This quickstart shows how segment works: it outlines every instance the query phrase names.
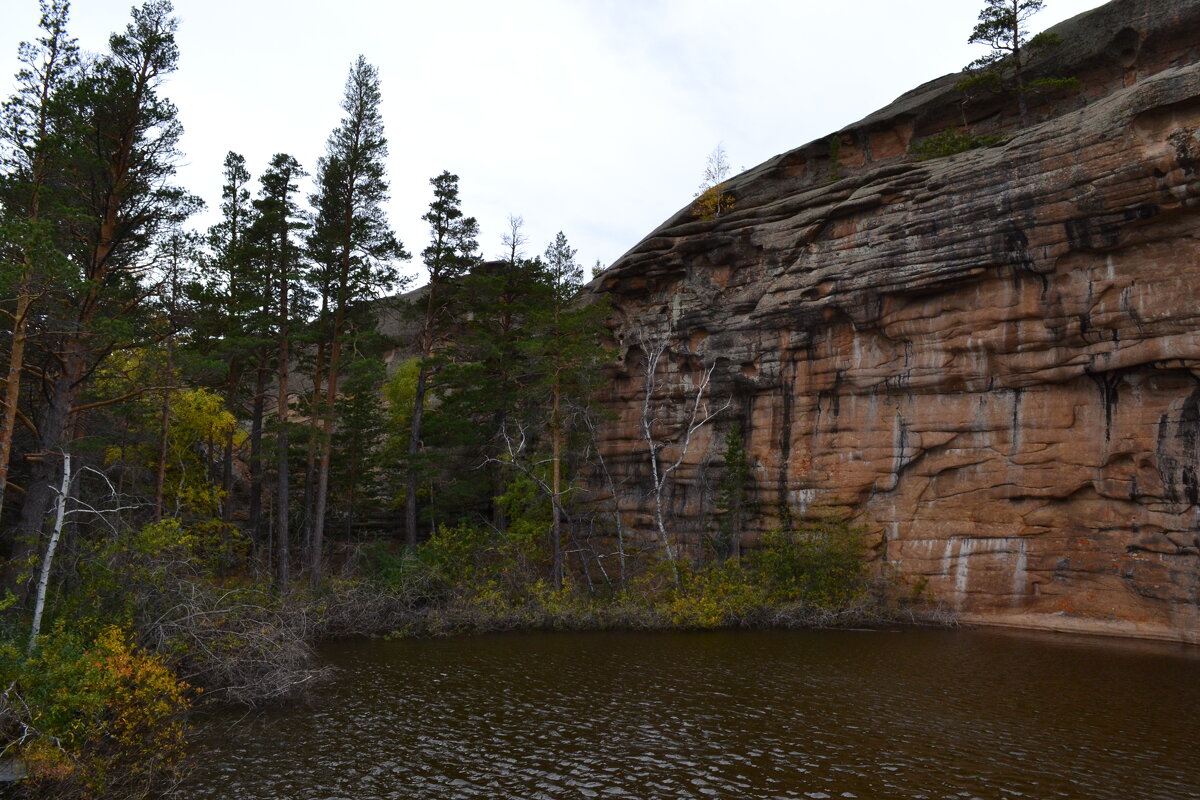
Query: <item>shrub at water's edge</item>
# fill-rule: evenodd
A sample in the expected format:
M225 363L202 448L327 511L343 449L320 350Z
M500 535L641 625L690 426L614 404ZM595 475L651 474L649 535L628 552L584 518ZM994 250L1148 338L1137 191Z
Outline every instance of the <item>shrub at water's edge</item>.
M186 713L197 702L250 705L273 701L303 689L319 678L311 646L321 638L350 635L420 636L535 628L551 630L620 629L640 630L842 626L899 621L896 587L869 570L866 531L836 517L788 522L738 557L712 557L706 562L670 561L647 551L631 552L624 581L610 571L569 573L558 588L548 572L543 520L514 506L507 530L463 523L439 527L428 541L412 551L381 542L362 547L338 577L330 578L317 593L295 585L287 592L269 591L252 574L220 574L196 556L204 534L169 520L97 544L72 591L60 595L49 626L30 649L19 625L0 632L0 727L5 757L18 757L28 776L18 786L21 797L149 797L178 778L185 764Z
M802 521L765 535L760 547L742 556L700 564L661 560L642 554L635 572L625 584L578 574L557 589L537 570L536 539L521 534L465 525L442 528L414 554L397 553L380 544L363 553L363 570L376 592L405 600L394 631L397 635L431 635L529 628L554 629L707 629L727 627L818 627L913 619L912 613L897 610L895 587L869 572L864 530L841 520Z
M10 642L0 646L0 670L6 688L0 696L0 716L3 720L6 756L19 755L26 777L13 788L15 796L64 798L114 796L137 799L150 796L177 778L185 753L186 737L185 716L194 693L160 658L134 645L128 630L118 625L85 624L95 630L89 634L57 628L46 636L39 651L28 657Z

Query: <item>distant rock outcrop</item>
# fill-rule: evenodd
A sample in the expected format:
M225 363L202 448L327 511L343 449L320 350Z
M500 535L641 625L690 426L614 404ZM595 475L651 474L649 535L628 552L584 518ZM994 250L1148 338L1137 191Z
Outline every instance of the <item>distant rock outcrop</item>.
M740 423L754 468L759 531L770 527L773 509L850 508L872 529L880 567L927 586L928 596L952 606L970 621L1200 641L1200 0L1117 0L1056 27L1066 43L1033 69L1081 79L1083 91L1035 98L1028 126L1018 129L1015 103L1001 99L962 106L953 75L931 82L838 134L835 164L826 139L776 157L728 182L736 210L704 222L684 208L615 263L591 287L612 298L622 360L603 400L620 416L604 429L602 447L626 522L648 539L654 539L648 458L640 427L644 396L643 339L670 341L658 375L657 400L673 400L678 418L704 369L715 365L709 397L732 406L697 434L667 490L669 526L692 549L714 525L723 431ZM925 162L906 154L913 140L961 123L965 112L977 133L1010 132L1005 143Z

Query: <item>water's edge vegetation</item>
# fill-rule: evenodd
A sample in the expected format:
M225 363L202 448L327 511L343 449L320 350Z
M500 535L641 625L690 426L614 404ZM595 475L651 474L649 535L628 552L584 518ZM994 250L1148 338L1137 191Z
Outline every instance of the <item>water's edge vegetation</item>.
M270 703L303 692L322 678L313 649L322 639L362 635L416 637L512 630L673 630L686 629L851 627L898 622L948 624L953 620L921 605L920 589L875 576L867 567L864 532L841 520L801 522L767 536L761 547L738 558L713 558L699 565L639 553L624 560L625 576L572 573L557 588L551 582L539 527L518 520L505 531L463 524L442 528L414 551L380 542L365 545L315 592L298 582L285 593L271 593L253 574L222 574L199 563L198 543L180 535L173 523L158 523L93 555L66 602L71 609L43 636L36 654L28 658L17 630L8 630L0 650L5 689L2 698L11 754L18 753L25 776L18 793L27 797L150 797L186 773L188 713L191 708Z

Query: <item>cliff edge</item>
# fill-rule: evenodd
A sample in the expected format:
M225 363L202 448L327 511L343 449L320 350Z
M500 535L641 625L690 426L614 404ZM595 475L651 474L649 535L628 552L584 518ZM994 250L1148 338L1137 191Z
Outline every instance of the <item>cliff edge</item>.
M962 104L953 75L928 83L836 135L775 157L727 182L736 209L706 222L684 207L594 281L592 290L612 297L620 359L602 401L619 416L603 430L601 445L625 522L649 541L655 538L650 458L641 425L647 408L668 409L660 424L664 461L677 457L690 402L711 367L706 407L725 410L697 431L663 493L668 530L693 552L714 528L724 432L740 425L751 464L758 517L744 538L771 527L781 507L803 515L823 506L848 509L870 528L878 566L957 610L966 621L1200 641L1200 0L1116 0L1054 28L1066 42L1033 67L1035 74L1076 76L1083 89L1036 98L1027 125L1020 126L1012 99ZM1003 134L1004 143L923 162L906 153L912 142L964 119L978 132ZM666 347L647 396L646 350Z

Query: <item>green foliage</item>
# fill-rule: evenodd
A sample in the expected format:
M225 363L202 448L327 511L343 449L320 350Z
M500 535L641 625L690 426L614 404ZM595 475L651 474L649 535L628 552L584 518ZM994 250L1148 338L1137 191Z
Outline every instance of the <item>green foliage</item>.
M1054 91L1077 90L1082 88L1082 82L1075 78L1064 78L1046 77L1032 80L1027 85L1027 91L1033 92L1042 91Z
M511 472L504 491L494 501L508 523L506 533L515 540L533 543L550 528L551 520L551 502L542 489L546 484L547 464L537 464L528 472Z
M356 359L347 365L336 405L338 424L333 435L333 449L340 456L332 462L329 488L331 505L350 524L383 505L383 474L380 468L384 462L384 440L388 424L387 413L378 401L386 376L386 367L379 357L365 356ZM356 349L368 349L365 344Z
M671 627L711 628L745 624L771 624L771 621L813 623L829 613L856 612L869 606L868 577L863 530L832 519L803 522L765 535L758 548L739 560L729 560L700 567L682 565L673 573L664 565L645 574L623 596L660 613Z
M159 658L134 646L130 632L120 627L93 625L94 633L67 631L61 625L45 637L38 653L25 660L12 642L0 647L0 672L7 687L0 709L6 748L20 757L29 775L20 789L30 796L81 797L118 796L132 798L146 797L169 781L183 763L186 730L184 720L192 692Z
M123 422L129 426L129 435L125 441L107 446L104 456L106 466L122 466L139 474L152 474L160 457L164 456L164 511L167 516L179 518L191 535L203 540L205 546L194 548L197 555L203 554L206 564L232 563L246 548L245 537L233 527L221 521L221 510L226 498L223 490L212 478L212 460L222 449L227 437L231 436L236 448L246 437L221 396L208 389L194 388L171 392L166 442L160 442L159 430L161 409L147 397L142 403L129 405ZM140 350L113 356L112 365L128 367L145 355Z
M766 588L767 598L772 603L801 603L817 608L828 609L855 605L866 600L867 581L865 529L853 527L845 522L831 518L820 520L805 520L797 522L788 528L766 534L761 547L752 557L752 568Z
M1027 22L1045 6L1045 0L986 0L967 43L987 45L991 50L964 68L969 75L958 82L957 87L969 99L981 93L1016 92L1022 123L1027 117L1027 93L1080 88L1080 81L1067 77L1049 77L1029 81L1025 74L1032 58L1039 52L1062 45L1062 39L1057 35L1044 32L1029 38Z
M753 572L740 562L728 561L700 568L682 567L678 570L678 584L673 590L669 590L659 602L669 624L674 627L707 629L728 626L748 617L766 605L768 598L765 589L755 579Z
M759 547L741 558L699 566L682 562L652 561L627 585L606 598L589 594L566 577L560 589L551 588L542 541L545 522L526 525L516 522L505 532L479 525L442 526L414 555L399 556L379 548L370 555L375 579L412 598L418 586L425 612L409 621L407 632L445 632L520 627L568 627L713 628L746 625L825 625L838 619L861 621L878 613L869 590L864 531L832 517L802 522L765 536ZM528 487L515 486L508 500L528 509L519 498L535 501L539 494Z
M722 457L724 467L715 498L718 514L718 532L712 543L714 553L720 561L739 554L745 519L754 511L751 496L754 486L754 475L743 444L741 426L733 425L726 432Z
M386 403L389 428L397 432L402 432L405 446L411 421L417 381L421 359L413 357L403 362L383 384L382 395Z
M842 166L840 158L840 154L842 143L841 134L834 134L828 138L828 153L830 174L829 179L832 182L840 179Z
M910 147L909 152L920 160L926 160L945 157L974 149L993 146L1003 143L1006 137L1001 134L977 135L965 128L956 128L950 127L939 133L914 142Z

